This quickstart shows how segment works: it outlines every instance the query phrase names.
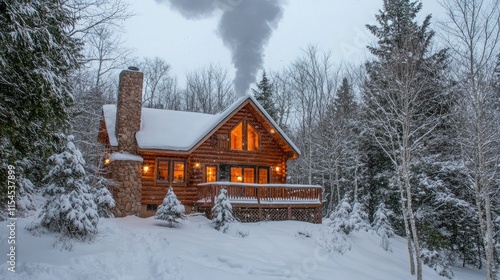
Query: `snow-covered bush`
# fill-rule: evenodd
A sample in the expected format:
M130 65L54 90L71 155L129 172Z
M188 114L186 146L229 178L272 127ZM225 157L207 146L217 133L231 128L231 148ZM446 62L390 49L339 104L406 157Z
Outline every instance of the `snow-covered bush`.
M22 173L19 173L18 184L18 192L16 196L16 203L17 213L18 217L26 217L30 211L35 211L36 207L33 196L35 191L35 187L33 183L28 179L23 177Z
M60 233L63 237L76 238L82 240L90 240L98 231L97 227L99 218L93 196L89 191L89 187L87 184L87 177L84 168L85 163L81 154L74 144L72 136L68 136L65 148L61 153L52 155L48 161L50 169L49 173L44 179L48 185L45 192L47 199L36 221L28 228L32 230L43 228L53 232Z
M350 214L349 215L349 227L353 229L355 231L363 230L368 231L371 227L368 220L368 215L365 211L363 206L360 202L356 201L353 204L352 210Z
M213 216L212 220L215 225L215 228L220 231L221 229L225 233L228 229L230 223L234 221L232 209L232 205L230 203L227 198L227 189L221 189L214 206L212 210Z
M342 231L338 231L332 228L328 227L320 227L318 232L311 233L310 237L314 240L316 244L318 244L320 248L328 252L337 252L343 255L347 251L351 250L351 245L348 239L346 234Z
M436 271L439 275L452 279L454 276L450 266L450 262L437 251L435 250L430 250L426 248L422 248L421 255L422 261L427 265Z
M376 211L373 217L374 219L372 223L372 228L381 238L381 244L380 244L383 249L387 251L391 251L390 246L389 238L395 235L392 226L388 217L391 213L391 211L387 209L384 202L381 202L378 206Z
M334 231L338 232L342 232L345 234L349 234L353 228L352 224L350 222L350 214L352 209L349 201L349 197L347 193L336 207L333 213L331 213L330 218L332 221L330 225L333 227Z
M159 206L156 215L155 219L163 220L168 222L169 227L173 227L174 223L179 223L178 220L179 219L185 220L186 218L184 205L178 200L174 192L172 187L170 187L163 201L163 204Z
M111 213L111 209L115 207L115 201L113 197L108 188L110 184L108 180L100 176L93 176L91 185L90 190L94 198L96 204L99 217L104 218L111 218L115 216Z

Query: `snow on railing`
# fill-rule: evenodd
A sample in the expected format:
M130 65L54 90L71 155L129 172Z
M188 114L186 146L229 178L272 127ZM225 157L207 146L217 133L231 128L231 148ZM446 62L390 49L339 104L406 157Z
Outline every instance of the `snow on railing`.
M221 188L225 188L227 191L227 195L229 200L234 203L256 203L260 204L279 203L302 203L306 204L317 203L321 203L322 195L322 187L318 185L306 185L284 184L257 184L245 183L223 182L198 183L198 202L213 203L215 198L219 193Z

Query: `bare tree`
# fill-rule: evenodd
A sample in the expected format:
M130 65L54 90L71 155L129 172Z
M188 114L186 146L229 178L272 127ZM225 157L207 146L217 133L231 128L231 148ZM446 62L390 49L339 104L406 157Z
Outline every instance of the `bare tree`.
M274 92L273 96L274 102L276 109L276 121L279 126L283 129L287 130L289 129L291 113L293 104L292 98L290 98L291 87L289 77L285 71L280 72L272 73L270 78L273 82L273 88Z
M448 17L446 21L441 22L443 33L457 63L457 71L454 78L459 82L457 90L460 94L458 102L460 109L458 120L464 165L468 172L469 183L475 193L476 209L479 220L480 229L486 256L486 271L488 280L494 279L494 257L492 203L492 197L498 182L500 124L497 109L494 104L495 92L493 87L495 55L499 53L500 39L500 5L498 0L485 1L481 0L444 0L440 2L446 10Z
M167 107L166 103L171 103L170 100L173 95L177 93L176 80L170 76L170 72L171 66L164 59L157 57L151 58L146 58L140 63L140 67L144 74L144 83L143 106L151 108L161 108L163 109Z
M295 61L287 71L289 82L290 96L294 101L294 116L297 120L293 125L298 132L296 134L296 140L299 144L303 153L302 158L292 164L292 168L297 168L296 173L308 174L303 183L313 184L313 174L316 169L315 150L315 142L313 130L316 124L327 118L328 107L335 97L335 89L340 79L340 67L337 68L333 66L330 53L326 52L320 52L315 46L310 46L304 51L304 55Z
M184 103L186 111L191 111L214 114L223 111L232 101L234 97L234 92L230 78L227 71L219 66L209 65L209 66L193 72L187 75L187 81L184 99Z

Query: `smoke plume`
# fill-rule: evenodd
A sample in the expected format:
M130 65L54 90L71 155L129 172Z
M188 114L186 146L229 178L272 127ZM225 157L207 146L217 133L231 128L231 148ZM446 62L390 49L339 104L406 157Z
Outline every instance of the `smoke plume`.
M281 18L283 10L282 5L282 1L268 0L156 0L162 2L168 1L173 9L177 10L185 17L189 19L197 19L216 15L221 10L221 15L217 30L219 35L222 39L225 46L229 48L232 54L232 62L236 70L234 85L237 95L244 95L249 88L251 83L255 82L257 71L263 67L263 51L271 36L272 32Z

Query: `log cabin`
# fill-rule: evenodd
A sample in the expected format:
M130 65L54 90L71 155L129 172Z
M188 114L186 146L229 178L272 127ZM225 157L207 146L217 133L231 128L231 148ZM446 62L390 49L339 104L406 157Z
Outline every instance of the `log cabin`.
M225 110L215 115L182 111L142 108L143 73L133 66L120 73L117 105L104 105L98 138L107 147L107 154L103 160L110 179L114 181L112 192L116 202L115 216L136 215L142 217L153 216L171 185L179 200L189 209L204 212L209 216L220 188L226 188L236 217L243 222L266 220L298 220L321 223L322 203L322 188L318 186L296 185L286 184L287 170L287 161L298 158L301 152L254 98L248 95L239 98Z

